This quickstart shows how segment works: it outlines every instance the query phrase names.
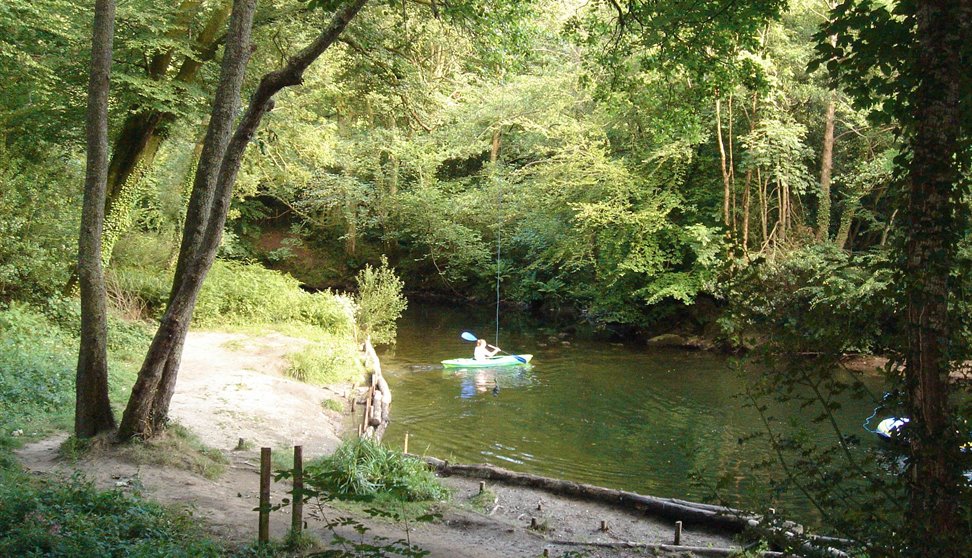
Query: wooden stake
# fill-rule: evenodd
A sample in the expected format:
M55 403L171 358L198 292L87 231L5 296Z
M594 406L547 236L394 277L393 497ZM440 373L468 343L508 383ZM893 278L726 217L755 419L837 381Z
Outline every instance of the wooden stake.
M409 432L405 432L404 442L403 453L408 453Z
M682 525L683 525L682 521L676 521L675 526L674 540L673 545L680 545L680 543L682 532Z
M604 532L608 531L608 526L606 521L605 520L601 520L600 525L600 530Z
M260 486L259 493L259 522L258 539L259 543L269 543L269 522L270 500L271 457L271 448L265 447L261 447L261 454Z
M530 529L536 530L537 528L537 521L535 517L534 516L531 520Z
M485 481L480 481L479 486L479 493L482 494L485 490Z
M545 548L544 547L542 556L545 558L549 557L549 549Z
M294 463L293 474L292 515L291 530L295 535L300 533L302 529L303 489L302 446L298 445L294 447Z

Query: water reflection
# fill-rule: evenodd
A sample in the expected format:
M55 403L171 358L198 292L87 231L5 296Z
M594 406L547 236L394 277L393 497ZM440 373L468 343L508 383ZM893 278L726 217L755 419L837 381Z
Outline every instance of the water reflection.
M415 306L400 324L395 354L382 354L382 364L396 398L386 440L402 440L406 432L423 453L458 462L485 462L516 470L660 496L704 500L722 479L722 495L736 501L762 493L753 465L766 460L772 451L760 439L739 443L764 429L758 415L738 398L747 383L763 372L754 369L741 373L731 370L723 356L679 351L650 351L634 345L619 345L575 335L568 345L548 342L550 331L526 327L503 332L502 347L535 354L530 367L444 370L435 363L468 353L468 344L457 337L462 330L489 331L488 321L477 323L462 310ZM824 443L834 436L829 426L813 422L800 407L771 405L769 413L805 424L810 436ZM857 432L874 405L847 399L836 417L844 432ZM793 499L787 503L798 507L806 505Z
M498 397L502 389L519 388L530 385L534 380L531 374L532 366L522 366L466 369L445 369L443 375L444 379L453 381L458 380L459 384L460 398L469 399L481 394L491 394Z

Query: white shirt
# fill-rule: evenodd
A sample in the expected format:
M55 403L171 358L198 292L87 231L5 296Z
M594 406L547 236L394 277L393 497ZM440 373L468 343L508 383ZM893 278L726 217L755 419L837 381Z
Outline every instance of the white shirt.
M489 351L486 346L481 346L477 345L474 350L474 360L487 360L491 356Z

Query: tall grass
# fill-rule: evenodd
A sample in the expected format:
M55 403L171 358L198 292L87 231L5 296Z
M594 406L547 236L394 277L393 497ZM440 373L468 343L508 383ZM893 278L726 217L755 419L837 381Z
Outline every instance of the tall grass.
M309 464L305 470L305 483L314 489L341 499L356 500L366 500L386 495L400 501L411 502L447 499L450 494L423 462L365 439L346 440L332 455L323 457Z

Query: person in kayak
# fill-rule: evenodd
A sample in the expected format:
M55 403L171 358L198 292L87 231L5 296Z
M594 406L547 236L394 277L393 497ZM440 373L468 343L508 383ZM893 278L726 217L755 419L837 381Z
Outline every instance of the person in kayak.
M476 346L474 350L474 359L479 361L486 360L495 355L500 349L487 344L485 340L480 338L476 341Z

